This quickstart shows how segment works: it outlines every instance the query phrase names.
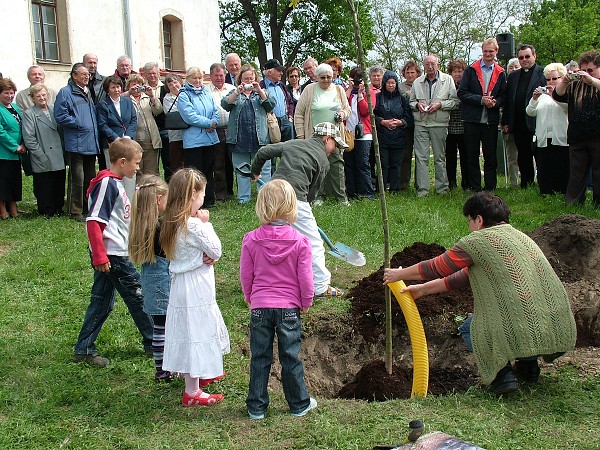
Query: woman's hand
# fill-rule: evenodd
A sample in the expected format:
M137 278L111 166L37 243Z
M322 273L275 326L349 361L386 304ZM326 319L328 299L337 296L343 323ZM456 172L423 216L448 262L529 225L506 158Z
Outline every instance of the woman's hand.
M410 293L413 298L415 300L427 294L426 289L425 284L417 284L408 286L405 288L401 289L401 293L405 293L406 292Z
M16 152L18 154L25 154L27 151L26 147L22 144L21 144L17 147Z
M401 275L402 267L400 267L395 269L391 268L385 268L383 277L384 285L386 285L392 282L398 281L402 279Z
M203 263L207 265L214 265L216 261L216 260L210 257L204 253L203 254Z
M538 87L533 91L532 98L537 101L542 94L540 87Z

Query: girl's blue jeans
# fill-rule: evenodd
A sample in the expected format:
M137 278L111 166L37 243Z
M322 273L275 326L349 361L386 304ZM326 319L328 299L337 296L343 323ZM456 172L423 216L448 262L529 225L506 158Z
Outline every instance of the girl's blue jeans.
M301 412L309 406L310 398L304 380L304 370L302 362L299 358L301 343L301 323L300 312L298 308L258 308L251 311L250 337L251 358L249 391L246 402L249 413L257 415L264 413L269 404L269 397L267 389L273 356L273 343L275 334L277 334L279 360L282 367L281 379L286 400L292 413Z

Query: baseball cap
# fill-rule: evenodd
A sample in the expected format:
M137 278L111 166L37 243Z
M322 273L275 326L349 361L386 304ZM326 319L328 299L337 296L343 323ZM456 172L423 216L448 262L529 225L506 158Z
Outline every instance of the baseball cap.
M266 69L270 69L274 68L278 70L283 72L285 69L283 65L276 59L270 59L265 63L264 68Z
M314 131L313 136L330 136L335 139L338 147L343 148L348 148L348 146L342 139L338 127L333 124L329 122L323 122L318 124L314 127Z

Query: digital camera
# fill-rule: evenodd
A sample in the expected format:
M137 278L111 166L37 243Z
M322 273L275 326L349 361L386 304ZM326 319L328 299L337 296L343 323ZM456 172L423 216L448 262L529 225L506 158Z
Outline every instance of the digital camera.
M247 83L243 85L243 88L246 90L252 90L253 88L253 84L251 83Z
M146 92L146 86L140 85L137 87L137 91L140 92Z
M577 73L573 72L569 74L569 79L572 80L578 80L580 77L581 76Z

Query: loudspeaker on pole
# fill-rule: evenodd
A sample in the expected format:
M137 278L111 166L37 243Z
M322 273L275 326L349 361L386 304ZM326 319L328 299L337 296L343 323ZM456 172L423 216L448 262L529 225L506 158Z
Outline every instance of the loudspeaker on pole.
M499 45L499 50L497 56L499 59L503 59L507 60L514 57L514 37L512 33L501 33L496 36L496 39Z

